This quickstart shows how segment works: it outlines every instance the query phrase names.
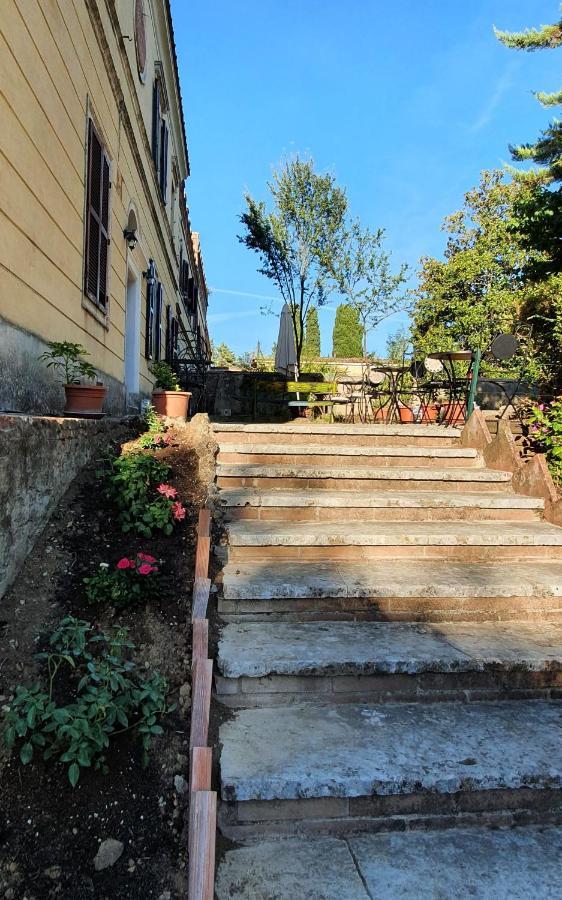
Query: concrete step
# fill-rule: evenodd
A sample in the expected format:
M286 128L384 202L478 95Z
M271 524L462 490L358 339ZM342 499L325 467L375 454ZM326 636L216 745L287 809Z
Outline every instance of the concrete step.
M499 551L495 563L472 563L416 560L415 566L398 566L376 561L366 564L303 562L293 566L268 561L225 566L218 610L223 617L290 619L368 618L379 620L424 621L562 621L562 563L551 562L531 563L502 563Z
M289 489L307 490L312 489L373 491L385 489L396 490L486 491L511 490L511 473L476 467L419 467L391 466L381 467L348 466L344 467L328 466L279 465L271 466L254 464L248 465L218 463L216 481L219 488L254 487L265 489Z
M468 520L472 521L501 520L533 521L539 519L544 507L544 500L497 491L457 493L442 491L312 491L262 491L258 489L243 488L239 489L222 489L217 500L231 522L246 519L293 521L338 521L344 516L347 521L384 521L390 519L395 521Z
M332 424L307 422L290 423L213 423L213 431L218 442L224 444L229 441L235 442L264 443L278 442L283 435L291 445L313 443L324 443L326 439L331 443L343 446L396 446L402 443L409 445L450 447L458 444L461 433L460 429L438 425L395 425L373 424L369 425L336 423Z
M345 523L339 522L275 522L245 521L233 522L228 525L228 560L233 563L253 560L352 561L359 562L369 559L407 560L422 559L443 559L473 561L502 560L518 560L534 558L562 559L562 528L543 522L481 522L477 526L469 522L385 522L383 526L375 522L355 522Z
M502 829L476 828L436 831L357 835L344 839L328 836L273 839L249 842L244 846L226 851L219 865L216 883L217 900L302 900L403 900L408 897L417 900L530 900L550 900L560 895L560 856L562 849L562 828L554 826L528 826Z
M522 697L562 698L562 625L477 623L473 624L446 623L431 626L422 624L359 622L320 622L316 623L252 623L227 625L222 632L218 648L216 688L218 698L228 706L281 705L297 699L328 703L369 700L373 702L456 699L475 700Z
M528 811L538 819L560 810L562 779L562 701L516 700L474 703L413 703L316 705L312 704L241 709L220 726L221 762L221 825L227 836L235 837L239 826L243 833L289 832L305 823L311 829L338 831L362 828L396 829L396 817L426 823L463 824L461 812L467 812L486 825L502 812Z
M297 444L287 441L283 444L271 441L271 443L231 442L220 443L220 450L217 461L220 464L231 464L273 466L281 465L296 466L363 467L370 465L381 467L393 466L430 467L482 466L482 459L478 451L469 448L455 447L428 447L413 445L380 447L374 446L338 446L328 442L322 444L318 443Z

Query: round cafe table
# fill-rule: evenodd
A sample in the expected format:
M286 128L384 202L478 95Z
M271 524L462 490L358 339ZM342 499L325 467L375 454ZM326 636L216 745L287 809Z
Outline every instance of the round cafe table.
M399 404L399 396L404 376L410 372L410 365L385 363L380 365L375 364L370 367L369 378L370 383L376 386L376 392L371 394L371 410L374 418L381 416L385 422L400 421ZM386 378L379 383L384 384L384 380L388 382L388 386L380 389L370 374L382 373ZM380 402L375 412L375 403L384 398L384 402Z
M437 360L442 364L445 377L444 387L448 393L448 401L443 424L454 425L464 423L467 405L468 392L472 375L473 364L475 357L472 350L460 350L458 351L442 351L428 354L428 358ZM468 364L467 375L463 378L458 378L455 373L455 366L456 362L463 362Z

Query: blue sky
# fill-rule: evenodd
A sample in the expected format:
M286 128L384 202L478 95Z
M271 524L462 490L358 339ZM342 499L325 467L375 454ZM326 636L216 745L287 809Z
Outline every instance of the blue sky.
M549 117L532 96L531 91L560 89L560 51L529 53L510 51L496 41L491 26L514 30L558 19L557 0L434 0L391 2L377 0L242 0L238 3L222 0L200 3L172 0L173 12L192 173L187 188L192 225L201 235L207 279L212 291L209 312L209 331L216 344L225 341L238 353L254 350L258 339L266 353L277 336L278 318L259 314L265 301L254 295L277 296L273 284L256 272L257 257L236 240L245 190L259 199L266 197L266 184L273 166L293 152L312 155L319 170L331 170L347 191L352 212L373 228L384 227L395 260L415 267L421 255L440 255L443 247L442 218L462 205L463 193L478 182L480 170L509 162L508 143L534 139ZM323 354L330 354L335 302L320 311ZM386 335L400 323L389 319L371 337L369 350L384 352Z

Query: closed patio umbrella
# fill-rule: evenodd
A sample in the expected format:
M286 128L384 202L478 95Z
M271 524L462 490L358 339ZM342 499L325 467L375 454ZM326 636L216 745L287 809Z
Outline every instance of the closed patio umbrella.
M298 378L297 360L295 342L293 323L290 309L288 304L284 304L280 318L280 324L275 357L275 370L288 378Z

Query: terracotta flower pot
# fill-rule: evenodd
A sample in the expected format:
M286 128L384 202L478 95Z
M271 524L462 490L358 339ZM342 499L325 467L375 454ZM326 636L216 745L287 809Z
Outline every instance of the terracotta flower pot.
M102 409L104 400L108 389L103 385L65 384L64 387L66 399L64 414L71 417L101 417L103 414Z
M415 417L414 413L411 409L406 406L400 405L399 408L399 416L401 424L414 423L415 421Z
M372 410L373 422L387 422L389 418L389 405L383 407L373 408Z
M460 425L465 423L466 409L466 404L463 402L455 402L454 404L445 404L444 411L443 420L447 425L454 426Z
M422 405L421 414L422 412L421 421L424 424L428 424L437 422L438 418L438 409L437 404L431 403L423 406Z
M155 410L158 414L172 418L179 418L186 419L188 414L189 403L191 396L191 392L177 391L171 391L155 390L152 394L152 404Z

